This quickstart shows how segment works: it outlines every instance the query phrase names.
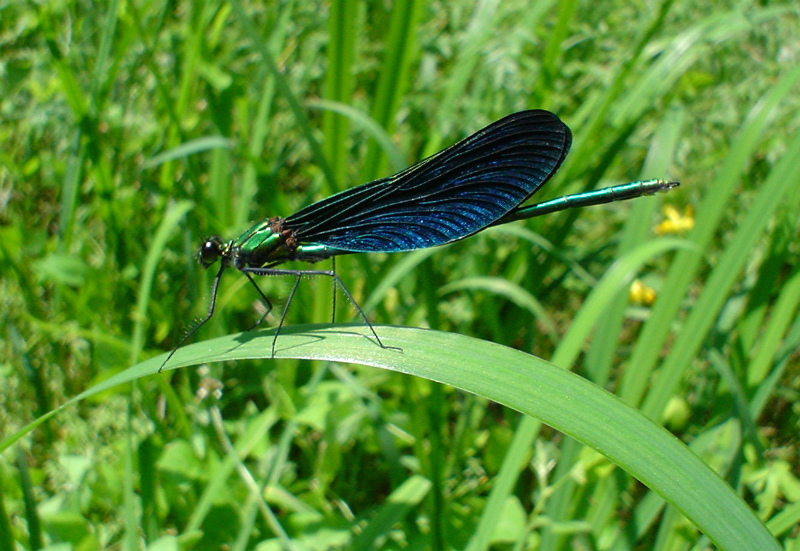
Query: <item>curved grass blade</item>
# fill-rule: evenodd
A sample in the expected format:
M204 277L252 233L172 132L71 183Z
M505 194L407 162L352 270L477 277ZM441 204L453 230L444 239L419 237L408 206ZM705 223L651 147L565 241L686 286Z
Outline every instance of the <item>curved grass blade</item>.
M731 551L778 550L779 546L758 518L725 482L674 436L616 397L577 375L538 358L507 347L461 335L420 329L378 326L387 344L404 348L402 354L375 347L365 326L314 326L286 327L276 357L310 359L357 363L417 376L450 385L497 402L538 419L598 451L658 493L677 508L722 549ZM271 331L231 335L187 346L177 351L170 369L209 362L268 357L273 335ZM85 392L0 443L1 452L41 422L66 406L116 385L156 372L164 359L163 355L138 364Z

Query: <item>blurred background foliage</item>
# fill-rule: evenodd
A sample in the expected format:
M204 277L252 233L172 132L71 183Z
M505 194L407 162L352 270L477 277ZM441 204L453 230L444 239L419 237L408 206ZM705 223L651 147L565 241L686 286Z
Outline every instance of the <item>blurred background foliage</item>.
M658 235L677 235L694 247L649 263L628 296L618 296L574 369L668 426L729 481L789 550L799 548L798 419L800 300L798 158L800 26L795 2L694 2L483 1L329 2L97 2L65 1L4 3L0 8L0 351L0 424L4 438L81 391L156 353L170 351L206 308L211 277L195 263L196 248L206 234L234 237L256 219L289 214L321 197L393 172L516 110L541 107L557 113L574 130L574 148L560 173L535 200L643 178L679 179L682 188L657 198L557 214L492 230L446 248L403 255L342 256L336 270L375 323L434 328L484 338L550 359L598 278L627 250ZM423 381L365 367L283 360L218 364L171 372L104 393L61 413L0 456L0 549L36 549L65 542L75 549L126 548L268 549L293 548L702 549L709 544L692 526L613 466L545 427L521 459L498 526L480 526L494 481L521 420L512 410ZM230 275L221 287L216 315L196 340L249 328L261 307L242 277ZM332 299L327 281L304 281L286 318L293 324L329 321ZM257 478L270 509L252 498L246 475L236 472L224 436L247 443L240 466ZM289 286L270 277L262 287L279 305ZM337 299L337 320L351 320L353 307ZM393 495L406 501L394 515L384 507Z

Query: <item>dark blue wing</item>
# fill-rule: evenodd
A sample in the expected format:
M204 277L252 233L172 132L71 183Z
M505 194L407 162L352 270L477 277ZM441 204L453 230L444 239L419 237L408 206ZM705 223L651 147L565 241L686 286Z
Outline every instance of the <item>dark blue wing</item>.
M293 230L300 244L319 244L346 252L397 252L437 246L458 240L478 232L504 216L534 194L557 170L566 156L571 144L571 131L556 115L544 110L531 110L512 114L488 126L450 147L395 175L346 190L308 206L285 220L285 228Z

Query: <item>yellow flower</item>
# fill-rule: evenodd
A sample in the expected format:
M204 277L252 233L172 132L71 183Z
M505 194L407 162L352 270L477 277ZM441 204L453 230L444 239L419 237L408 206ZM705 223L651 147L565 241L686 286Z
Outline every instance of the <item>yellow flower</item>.
M655 231L656 235L667 235L684 233L692 229L695 223L693 207L690 203L685 209L684 214L681 214L674 206L666 205L663 207L662 211L666 219L661 222L656 226Z
M635 279L631 285L629 293L629 298L632 303L645 306L651 306L655 301L656 297L656 293L654 289L648 286L638 279Z

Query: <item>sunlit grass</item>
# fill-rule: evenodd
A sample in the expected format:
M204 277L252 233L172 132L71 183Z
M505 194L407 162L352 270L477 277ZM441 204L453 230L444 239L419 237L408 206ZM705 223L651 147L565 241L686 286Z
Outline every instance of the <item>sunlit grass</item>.
M376 324L435 329L483 340L472 353L491 367L497 343L543 358L610 390L658 424L664 423L739 493L788 549L796 545L797 426L798 306L798 140L798 17L791 3L725 10L716 4L600 5L512 2L360 4L110 4L91 9L81 4L11 4L3 9L0 180L0 298L3 315L0 414L3 441L68 399L173 347L207 307L210 278L195 262L196 247L206 234L236 237L252 220L291 213L314 200L401 168L518 109L546 107L571 125L576 140L564 168L536 199L644 178L680 179L682 188L659 197L558 214L491 230L445 248L402 255L359 255L337 259L337 271ZM539 423L568 413L570 392L543 412L509 404L539 419L490 403L491 393L468 394L424 379L328 359L324 347L305 357L230 361L156 375L142 370L129 385L106 389L38 425L0 455L0 549L64 541L87 549L178 541L187 548L286 548L629 549L703 548L708 540L663 500L668 487L644 488L595 452ZM192 340L201 351L208 339L245 330L259 317L258 298L238 275L225 274L214 319ZM287 318L289 326L330 322L332 299L328 280L303 281ZM605 294L597 290L635 251L662 243L664 231L681 242L648 257ZM431 378L458 385L459 355L430 352ZM653 305L630 304L628 287L638 277L656 296ZM288 283L268 278L262 288L282 307ZM351 306L339 296L336 322L358 321ZM408 328L425 350L438 344Z

